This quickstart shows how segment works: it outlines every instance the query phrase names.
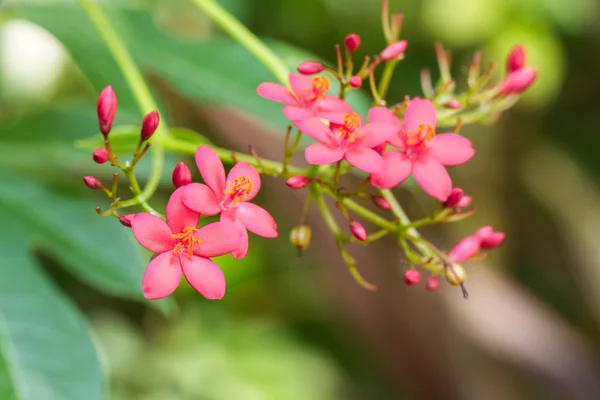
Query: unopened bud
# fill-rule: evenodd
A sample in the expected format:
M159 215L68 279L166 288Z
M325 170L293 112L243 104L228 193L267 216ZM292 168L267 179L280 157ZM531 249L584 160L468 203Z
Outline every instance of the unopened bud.
M99 123L99 127L102 134L106 136L110 132L115 115L117 107L117 98L112 86L108 86L103 89L98 98L97 105L97 114Z
M132 226L131 221L135 215L136 214L124 214L119 217L119 221L122 225L126 227L130 227Z
M390 210L393 208L392 207L388 200L386 199L382 196L375 196L373 197L372 198L372 202L378 207L383 210Z
M103 186L99 179L93 176L84 176L83 178L85 185L91 189L95 190L104 188L103 187Z
M159 125L160 119L158 111L154 110L147 114L144 118L142 124L141 132L140 136L142 141L146 141L146 140L150 139L157 129L158 125Z
M356 75L355 75L351 77L349 83L351 87L355 89L359 89L362 85L363 81L361 77Z
M420 279L420 274L418 270L414 269L409 269L411 270L408 270L404 273L403 278L404 283L408 286L413 286L419 283Z
M385 62L398 58L403 55L407 47L407 41L401 40L402 41L397 41L389 45L381 52L379 56L381 60Z
M449 283L455 286L460 285L464 283L467 277L466 271L463 266L457 264L447 266L445 271L446 273L446 278Z
M310 178L303 176L292 176L286 181L286 185L291 188L294 189L300 189L306 187L311 182Z
M466 196L463 196L461 200L460 200L455 208L457 210L461 210L468 207L471 204L472 198L471 196L464 195Z
M307 225L300 225L293 228L290 233L290 243L296 248L301 251L305 250L309 247L311 239L311 228Z
M494 231L493 227L489 226L485 226L480 228L475 232L474 236L476 236L480 239L481 243L481 248L488 250L496 248L500 246L504 242L506 235L503 233Z
M479 251L481 247L481 240L479 237L472 235L474 236L468 236L464 238L451 249L448 253L449 258L456 263L462 263L469 260L476 255Z
M530 67L524 67L520 69L510 73L504 80L501 85L501 93L504 94L520 93L524 91L530 87L534 82L537 76L536 70Z
M324 68L323 64L319 62L308 61L301 63L297 68L298 72L303 75L311 75L316 74L322 71Z
M190 184L192 181L192 175L190 170L184 162L179 162L175 167L172 174L172 179L173 185L177 188Z
M110 157L108 151L104 148L99 148L95 149L92 155L93 161L99 164L102 164L108 161L109 157Z
M350 33L352 34L347 35L344 40L344 44L347 50L351 52L352 52L356 51L359 47L361 43L360 36L354 33Z
M443 206L446 208L456 208L464 196L464 192L462 189L458 188L452 188L451 192L450 193L445 202L443 202Z
M350 224L350 230L353 235L359 240L364 242L367 238L367 233L364 227L357 221L351 221Z
M426 289L431 291L435 290L439 287L440 281L438 276L430 276L426 281L425 285Z
M512 49L507 58L507 63L506 67L509 74L520 69L524 67L526 63L526 56L524 48L518 45Z
M444 104L444 107L448 109L458 109L462 107L462 106L461 102L455 99L453 99Z

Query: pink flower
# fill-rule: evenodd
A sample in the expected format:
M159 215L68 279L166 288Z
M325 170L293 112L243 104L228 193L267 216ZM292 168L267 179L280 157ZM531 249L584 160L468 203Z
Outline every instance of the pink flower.
M166 208L166 222L150 213L140 213L131 218L131 228L136 239L143 247L157 254L149 263L142 281L142 287L145 297L152 300L166 297L173 293L181 281L182 273L193 288L208 299L221 299L225 292L225 279L221 270L210 258L226 254L238 248L241 241L241 234L235 225L225 222L216 222L197 228L199 214L187 208L182 202L183 188L179 188L171 195Z
M452 182L444 166L451 166L466 163L475 153L469 140L457 134L451 133L435 134L436 120L436 111L434 105L428 100L415 98L409 103L404 116L404 126L396 116L388 109L384 107L374 107L369 112L369 121L383 122L396 126L397 135L388 141L393 146L399 151L389 151L383 155L386 165L384 171L370 175L370 181L376 188L391 188L405 181L412 173L415 179L425 192L442 202L446 201L452 190Z
M312 117L319 116L321 112L336 111L351 112L350 106L345 102L337 97L324 94L330 87L329 79L323 75L319 75L312 78L301 74L289 73L289 81L292 88L291 91L284 86L274 83L268 82L260 84L257 89L257 93L262 97L285 104L284 114L293 122L307 119Z
M245 162L239 162L232 168L226 178L223 165L217 154L210 147L200 146L196 152L195 157L198 168L206 185L197 183L193 183L183 187L183 202L190 209L203 215L211 216L221 214L221 221L227 221L236 225L242 233L241 240L238 247L232 252L232 256L237 259L242 258L246 255L248 248L248 230L260 236L271 238L277 237L277 226L271 215L264 209L250 202L257 194L261 186L260 176L254 167Z
M320 142L308 146L305 150L305 158L310 164L325 165L337 162L344 159L354 166L369 173L382 172L386 165L381 155L372 148L389 140L397 131L396 126L383 122L374 122L364 125L361 117L356 112L346 113L338 113L326 113L322 116L330 121L330 127L326 126L318 117L294 123L304 134Z

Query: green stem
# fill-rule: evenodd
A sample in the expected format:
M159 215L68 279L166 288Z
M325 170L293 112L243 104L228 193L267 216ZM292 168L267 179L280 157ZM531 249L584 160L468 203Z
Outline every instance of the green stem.
M385 67L379 82L378 92L380 99L385 99L394 70L394 69L397 64L399 60L397 58L386 63Z
M250 31L224 9L216 2L212 0L189 0L205 12L212 21L218 25L234 39L244 47L257 59L271 71L278 81L289 88L288 76L289 70L285 63Z
M150 91L140 71L113 27L104 13L101 7L97 4L96 0L78 0L97 29L108 48L119 68L121 70L142 114L145 115L149 112L158 109ZM164 160L164 150L160 145L156 145L151 148L152 156L151 172L147 183L143 191L134 192L143 207L151 207L144 203L150 198L157 188L159 183ZM167 136L169 131L167 126L163 119L154 135L152 140L157 142Z

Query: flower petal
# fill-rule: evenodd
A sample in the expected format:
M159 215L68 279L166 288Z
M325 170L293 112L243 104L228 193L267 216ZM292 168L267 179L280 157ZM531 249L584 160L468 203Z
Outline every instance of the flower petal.
M293 105L298 104L297 98L285 87L281 85L274 83L269 82L265 82L260 84L257 89L258 95L267 99L289 105Z
M330 128L323 123L320 118L311 118L295 124L298 129L308 136L318 141L325 143L330 143L332 135Z
M233 183L236 178L246 177L251 183L251 188L249 193L243 197L242 201L250 201L256 196L259 191L261 187L261 180L260 176L255 167L246 162L238 162L230 171L227 177L227 182L234 184Z
M291 105L283 106L283 113L290 121L294 123L304 121L311 118L315 117L314 112L306 108L298 106Z
M218 197L223 192L225 185L225 171L222 163L215 151L209 147L205 146L199 146L195 154L196 163L204 181L215 193Z
M432 157L422 156L415 160L413 164L413 175L418 184L422 187L425 192L435 198L442 202L446 201L452 189L452 183L450 177L445 168L438 160Z
M223 222L216 222L208 224L200 228L198 232L194 236L200 240L200 244L194 247L194 255L208 258L220 256L231 252L239 248L241 241L241 233L239 228L233 223L228 220ZM239 203L241 205L247 203Z
M379 107L372 107L368 112L368 119L370 123L377 122L387 123L393 125L397 126L399 129L402 128L402 124L400 120L392 111L385 107L377 106Z
M459 165L464 163L473 157L475 151L472 146L471 141L458 134L450 133L443 133L435 136L434 140L428 151L427 155L435 158L444 165Z
M386 123L375 122L367 124L360 128L360 139L358 143L361 147L366 147L371 148L379 145L387 141L399 133L399 126Z
M348 162L354 166L366 172L373 173L380 173L384 171L385 167L385 162L381 155L372 149L364 147L357 146L346 150L345 157Z
M336 162L340 160L344 157L344 152L340 149L331 147L322 143L316 143L308 146L305 150L305 157L308 163L316 165L325 165L330 164Z
M250 231L262 237L273 238L278 236L276 223L270 213L261 207L251 203L243 202L238 205L236 216L245 226Z
M214 300L223 298L226 286L225 278L220 268L212 261L206 258L195 256L190 257L184 256L181 259L181 264L185 278L188 282L196 291L209 300Z
M405 128L410 131L417 131L419 124L429 124L435 128L437 120L436 111L432 102L426 99L417 98L412 99L408 105L404 116Z
M185 206L196 212L202 214L200 215L212 216L220 213L222 209L220 205L220 199L218 199L212 189L203 184L197 183L192 183L184 187L182 199Z
M346 113L352 112L352 108L348 103L336 96L326 95L323 100L320 101L318 105L320 110L328 112L329 111L336 111Z
M370 183L377 188L382 189L387 189L392 188L405 181L410 176L412 169L412 161L403 153L392 151L386 153L383 155L386 165L384 171L378 174L371 174L370 179Z
M296 96L302 100L308 93L312 92L312 78L299 74L293 73L289 73L289 79L290 85Z
M161 253L173 249L175 245L175 241L171 238L172 232L168 225L160 218L154 215L147 213L137 213L131 220L131 225L134 236L139 243L145 248L156 253Z
M248 235L247 230L245 226L236 216L237 210L227 210L221 214L221 222L232 223L239 229L241 233L241 237L240 246L235 250L231 253L234 259L244 258L247 253L248 249Z
M154 300L164 298L172 294L180 283L182 274L180 265L179 256L175 255L171 250L158 255L151 260L147 267L142 280L142 288L146 299Z
M200 214L199 213L185 206L183 199L185 191L189 186L183 186L174 191L168 201L166 208L166 220L168 225L173 233L181 233L185 227L197 227Z

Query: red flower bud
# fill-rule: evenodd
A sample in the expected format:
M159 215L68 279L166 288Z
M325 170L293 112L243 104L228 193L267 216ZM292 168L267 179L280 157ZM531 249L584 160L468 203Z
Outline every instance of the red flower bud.
M356 75L355 75L351 77L349 83L351 87L355 89L359 89L362 85L363 81L362 78Z
M372 199L373 203L378 207L383 210L391 210L392 208L391 204L384 197L380 196L373 196Z
M504 80L501 84L501 88L500 92L503 94L521 93L530 87L534 82L537 76L536 70L530 67L524 67L522 68L510 73Z
M453 99L444 104L444 107L448 109L458 109L462 107L462 106L461 102L455 99Z
M431 291L435 290L439 287L440 281L438 276L431 276L426 280L426 284L425 285L426 289Z
M360 36L354 33L350 33L352 34L347 35L344 40L344 44L347 50L351 52L352 52L356 51L359 47L361 43Z
M287 186L293 189L300 189L306 187L311 182L310 178L303 176L294 176L289 178L286 182Z
M506 235L501 232L495 232L492 226L485 226L480 228L475 232L474 236L476 236L480 239L481 243L481 248L488 250L493 249L498 247L502 244L505 239Z
M127 227L131 227L131 221L135 215L136 214L124 214L119 217L119 221L123 226Z
M103 89L98 98L97 103L97 114L99 123L99 127L102 134L106 135L110 132L115 115L118 103L117 98L112 86L108 86Z
M462 263L474 257L479 251L481 247L481 240L479 237L472 235L474 236L468 236L464 238L458 243L449 251L448 255L451 260L456 263Z
M413 286L419 283L420 279L420 274L418 270L414 269L410 269L405 272L403 278L404 283L408 286Z
M146 115L143 120L142 124L141 133L141 141L145 141L151 138L154 133L159 125L160 119L158 111L154 110Z
M98 148L94 150L92 157L95 163L102 164L108 161L109 157L110 157L108 151L104 148Z
M319 62L308 61L301 63L297 68L298 72L303 75L311 75L316 74L322 71L324 68L323 64Z
M462 198L458 203L455 208L457 210L461 210L465 208L469 207L470 204L472 200L472 197L466 195L462 197Z
M443 206L447 208L456 208L464 196L464 193L462 189L458 188L453 188L450 193L445 202L443 202Z
M394 59L398 58L403 55L407 47L407 41L401 40L402 41L397 41L387 46L379 55L382 61L386 62Z
M84 176L83 178L85 185L91 189L95 190L103 188L103 186L99 179L93 176Z
M351 221L350 224L350 230L353 235L359 240L364 242L367 238L367 233L364 227L357 221Z
M514 72L524 67L526 63L526 56L524 48L518 45L512 49L507 58L507 64L506 66L508 74Z
M190 184L192 181L192 175L190 170L184 162L179 162L175 167L172 174L172 179L173 185L177 188Z
M491 225L487 225L480 228L474 233L474 236L476 236L480 238L481 239L483 239L489 236L494 233L494 230L492 226Z

